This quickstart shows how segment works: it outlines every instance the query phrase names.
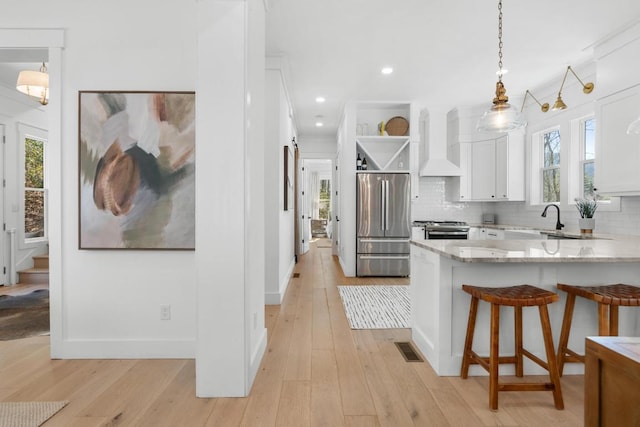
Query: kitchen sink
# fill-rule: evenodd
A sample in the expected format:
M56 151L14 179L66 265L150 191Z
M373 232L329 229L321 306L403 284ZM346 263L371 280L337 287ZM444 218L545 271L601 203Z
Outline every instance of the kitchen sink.
M546 234L548 239L556 240L573 239L582 239L581 237L575 236L562 235L550 234Z

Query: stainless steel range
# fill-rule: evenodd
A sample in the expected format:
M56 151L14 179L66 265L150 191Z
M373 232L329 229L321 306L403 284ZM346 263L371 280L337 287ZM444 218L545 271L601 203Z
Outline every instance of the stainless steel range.
M427 221L414 221L413 226L422 226L424 230L424 238L432 240L435 239L468 239L469 230L470 226L466 222L460 221L440 221L431 220Z

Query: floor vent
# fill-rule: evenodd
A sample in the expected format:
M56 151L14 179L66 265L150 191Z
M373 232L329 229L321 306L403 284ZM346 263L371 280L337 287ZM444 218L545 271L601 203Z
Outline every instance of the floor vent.
M293 278L298 278L300 277L300 273L293 273Z
M408 342L394 342L400 351L404 358L406 362L424 362L420 356L414 349L412 345Z

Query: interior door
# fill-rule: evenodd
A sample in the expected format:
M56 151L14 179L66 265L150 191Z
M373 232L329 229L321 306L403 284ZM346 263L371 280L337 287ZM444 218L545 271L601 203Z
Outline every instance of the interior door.
M300 168L299 155L299 151L294 137L293 141L294 147L294 195L294 251L295 261L297 264L298 257L301 253L300 242L300 210L299 183L301 182L299 178Z
M2 232L0 235L0 266L2 269L3 274L0 274L0 285L4 285L8 283L7 276L8 273L12 272L13 266L7 266L5 259L5 248L6 246L5 241L6 233ZM5 149L6 145L5 140L5 126L0 123L0 138L2 142L2 150L0 150L0 166L2 169L2 176L3 182L6 182L5 169ZM4 185L0 187L1 196L0 200L2 204L0 207L0 220L3 225L5 222L4 214L5 210L5 196Z
M339 254L340 228L339 214L340 212L340 199L339 195L341 190L340 185L340 173L339 152L335 159L335 166L332 172L332 184L333 188L332 191L331 204L332 226L332 254L338 256Z
M303 254L309 251L309 243L311 238L310 213L310 203L308 195L309 194L308 187L308 176L307 169L305 166L305 160L301 159L301 177L300 181L302 184L299 190L299 194L302 201L301 206L301 211L298 213L301 219L301 240L299 240L301 247L301 253Z

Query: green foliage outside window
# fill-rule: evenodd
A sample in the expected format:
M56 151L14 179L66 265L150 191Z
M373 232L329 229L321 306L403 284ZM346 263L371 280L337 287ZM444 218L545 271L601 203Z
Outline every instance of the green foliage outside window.
M27 238L44 237L45 213L44 186L44 141L25 138L25 180L24 184L25 190L25 234Z
M330 185L330 180L320 180L319 210L319 219L329 219L330 205L331 192Z
M561 142L559 130L553 130L543 134L543 168L542 172L543 188L543 202L547 203L560 202L560 150Z

